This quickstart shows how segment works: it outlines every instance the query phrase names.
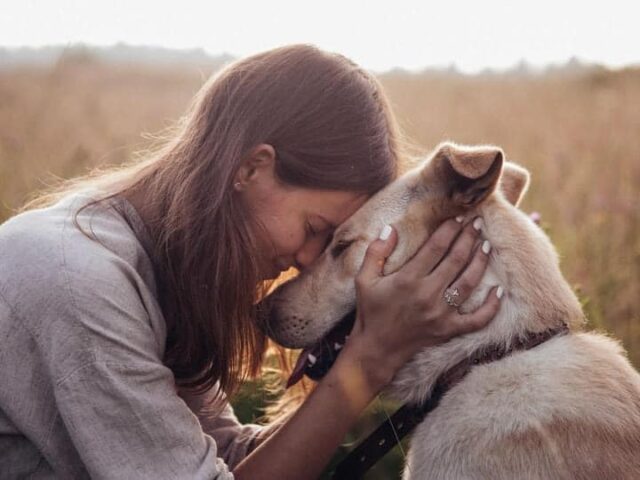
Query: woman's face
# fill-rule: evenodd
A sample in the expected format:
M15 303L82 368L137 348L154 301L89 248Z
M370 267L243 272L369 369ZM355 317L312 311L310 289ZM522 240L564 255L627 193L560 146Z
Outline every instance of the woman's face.
M295 187L284 184L276 178L273 165L265 164L253 170L245 180L241 189L244 201L253 218L252 226L253 232L258 242L262 279L272 279L293 266L301 270L307 267L321 254L331 237L335 228L355 212L366 201L367 196L361 193L330 190L319 190Z
M366 200L366 196L351 192L305 189L279 185L274 185L272 190L255 203L252 211L257 224L255 234L259 241L263 279L272 279L292 267L302 270L310 265L322 252L329 241L335 228L355 212Z

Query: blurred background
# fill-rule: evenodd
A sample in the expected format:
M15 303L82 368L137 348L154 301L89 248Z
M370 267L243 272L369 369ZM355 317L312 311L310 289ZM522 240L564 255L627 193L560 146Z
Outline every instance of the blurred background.
M282 44L305 42L344 54L377 74L409 139L426 153L445 138L462 143L490 143L502 146L509 158L522 164L532 172L532 185L521 209L541 214L541 223L560 252L563 272L582 300L591 328L606 332L622 341L637 369L640 365L640 208L640 36L631 2L608 1L606 6L571 2L448 2L444 5L399 1L383 5L366 2L323 2L313 7L305 2L228 3L183 1L173 9L146 1L80 2L65 0L54 2L21 1L4 6L0 22L0 222L8 218L36 192L60 179L83 174L95 167L119 164L153 143L153 137L178 119L207 77L231 60ZM240 417L247 422L258 418L267 399L259 381L248 384L234 401ZM396 449L368 475L368 479L399 478L403 453ZM395 406L378 400L347 440L353 442Z

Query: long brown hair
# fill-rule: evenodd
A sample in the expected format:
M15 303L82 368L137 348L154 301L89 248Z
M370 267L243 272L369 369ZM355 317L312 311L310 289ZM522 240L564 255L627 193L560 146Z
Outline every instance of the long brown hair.
M144 193L149 210L158 213L152 218L144 218L153 239L153 256L161 304L169 328L164 361L173 372L179 385L200 390L208 389L218 381L222 390L232 392L242 379L258 372L266 346L266 339L256 326L256 303L264 293L257 261L258 252L250 231L251 212L246 211L232 187L234 176L249 151L258 144L271 144L277 152L276 173L283 182L299 187L348 191L371 194L389 183L396 175L400 158L399 131L381 87L375 77L341 55L325 52L309 45L293 45L270 50L232 63L209 79L196 96L189 110L179 123L176 134L145 160L126 167L96 181L112 196L135 191Z

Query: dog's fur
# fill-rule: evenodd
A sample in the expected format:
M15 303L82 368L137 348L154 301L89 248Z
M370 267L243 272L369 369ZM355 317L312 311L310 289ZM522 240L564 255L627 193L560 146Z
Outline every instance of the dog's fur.
M398 232L399 243L385 265L385 274L399 270L444 219L463 214L468 220L480 214L484 219L483 236L491 242L490 262L482 281L460 310L465 313L479 307L492 287L500 284L506 289L498 316L483 330L454 338L443 345L423 350L396 375L389 392L401 402L421 403L428 396L438 375L480 347L496 343L509 344L527 331L538 332L567 322L571 333L489 364L477 366L443 398L440 405L413 432L404 479L640 479L640 375L630 365L619 343L601 334L580 332L584 319L580 304L559 270L557 255L545 233L516 207L528 185L528 173L522 168L504 160L502 151L495 147L463 147L449 143L439 146L428 160L377 194L340 227L323 255L305 272L279 288L270 298L272 309L270 327L275 340L286 346L299 348L314 344L345 314L354 308L356 296L354 281L368 244L375 239L385 224L392 224Z

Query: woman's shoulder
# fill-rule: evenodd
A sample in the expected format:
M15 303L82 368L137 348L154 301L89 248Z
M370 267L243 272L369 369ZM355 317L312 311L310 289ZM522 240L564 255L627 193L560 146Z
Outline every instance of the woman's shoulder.
M50 289L55 287L65 262L63 249L64 239L72 225L71 218L71 207L81 198L75 195L64 198L53 205L24 212L12 217L0 226L0 292L4 292L5 300L12 301L13 292L24 295L33 291L42 290L45 285Z
M73 258L82 259L82 254L93 254L106 257L116 255L132 261L142 254L147 255L147 235L143 223L131 205L119 196L103 199L104 194L94 190L85 190L67 195L55 203L46 207L26 211L11 218L0 226L0 251L10 252L12 258L22 255L24 261L32 258L49 262L65 262L61 255L70 249Z
M166 326L157 300L151 261L137 236L129 216L133 213L123 211L119 200L92 204L93 197L75 193L48 207L23 213L0 226L0 298L13 312L11 322L18 322L36 338L62 337L83 342L85 349L98 356L115 337L135 345L142 351L148 351L155 358L161 358L166 332Z
M147 267L142 260L148 256L129 217L131 213L125 214L121 209L117 208L120 203L112 199L95 203L97 192L84 191L71 194L61 199L56 203L47 207L24 212L10 219L0 226L0 262L3 280L7 281L7 276L23 275L40 277L47 276L47 269L53 273L60 268L78 269L84 273L102 259L107 262L121 260L138 268Z
M8 304L38 303L39 298L45 303L61 296L83 297L100 296L125 297L134 293L138 296L142 289L155 297L155 282L152 265L144 244L143 225L131 206L118 199L111 199L96 203L97 193L84 191L72 194L47 207L24 212L12 218L0 226L0 293Z

